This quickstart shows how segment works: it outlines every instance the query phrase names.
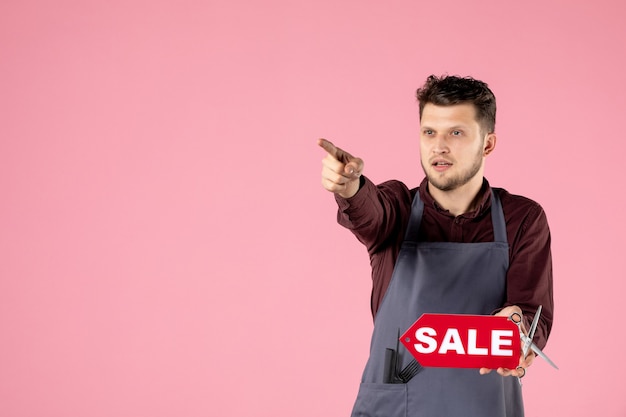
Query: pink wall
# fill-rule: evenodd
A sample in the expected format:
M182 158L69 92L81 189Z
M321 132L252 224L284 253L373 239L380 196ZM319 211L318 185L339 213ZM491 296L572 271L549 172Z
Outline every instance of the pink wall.
M365 159L367 175L376 182L395 177L415 187L423 177L418 162L416 89L431 72L471 75L488 81L499 99L498 147L488 162L487 175L492 184L540 201L548 214L553 235L556 303L556 324L546 352L562 367L557 372L538 359L524 382L528 416L625 416L624 384L608 383L624 366L624 334L616 319L623 317L624 271L624 170L624 110L626 106L623 7L621 0L565 1L365 1L70 1L3 1L0 8L0 416L137 416L340 416L349 414L367 352L371 328L369 312L369 267L366 252L350 234L336 225L334 201L318 184L322 153L314 141L323 135Z

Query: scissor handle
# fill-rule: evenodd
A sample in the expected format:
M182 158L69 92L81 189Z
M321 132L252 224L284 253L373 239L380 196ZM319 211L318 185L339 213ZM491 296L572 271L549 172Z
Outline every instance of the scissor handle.
M522 317L520 313L514 312L509 317L510 320L514 323L519 325L522 321Z

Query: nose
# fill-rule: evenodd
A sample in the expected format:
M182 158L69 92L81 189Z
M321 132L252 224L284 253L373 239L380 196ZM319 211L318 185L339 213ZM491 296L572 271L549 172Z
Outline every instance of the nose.
M433 147L432 149L434 154L444 154L449 152L446 139L444 135L436 135L436 136L433 140Z

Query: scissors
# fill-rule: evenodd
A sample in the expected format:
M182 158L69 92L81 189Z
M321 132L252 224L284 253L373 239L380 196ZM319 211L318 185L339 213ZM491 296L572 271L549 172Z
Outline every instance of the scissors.
M519 313L515 312L510 315L509 319L518 326L520 337L522 344L522 352L525 359L531 349L538 356L545 360L553 367L558 370L559 368L533 343L533 339L541 313L542 308L541 304L538 308L531 325L528 335L525 334L522 329L522 317ZM524 374L518 378L521 385L521 378L526 374L524 369ZM517 369L523 369L522 367L518 366Z

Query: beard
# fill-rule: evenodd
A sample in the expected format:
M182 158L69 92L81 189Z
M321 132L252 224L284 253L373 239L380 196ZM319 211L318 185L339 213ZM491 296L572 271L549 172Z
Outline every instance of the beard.
M436 188L442 191L452 191L466 184L477 175L482 165L482 148L477 154L472 164L468 169L453 176L446 176L444 171L442 174L434 172L431 176L421 160L421 164L428 181Z

